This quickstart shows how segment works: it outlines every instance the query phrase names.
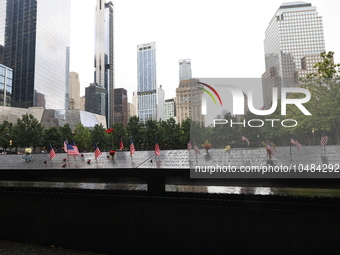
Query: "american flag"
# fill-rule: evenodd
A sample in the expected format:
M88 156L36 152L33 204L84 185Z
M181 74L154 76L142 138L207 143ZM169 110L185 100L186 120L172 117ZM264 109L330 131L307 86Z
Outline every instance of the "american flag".
M76 145L67 144L67 154L70 155L75 155L73 156L77 155L81 155L80 154Z
M157 140L156 138L155 145L155 154L159 156L160 156L160 148Z
M242 136L241 140L246 141L248 146L249 146L250 142L246 137L242 135Z
M50 146L50 152L49 153L50 159L54 158L56 155L56 154L51 144L49 144Z
M188 151L190 151L192 149L192 145L191 145L190 141L188 141L187 146Z
M68 140L65 140L64 143L64 151L67 152L67 150Z
M201 154L201 153L195 142L194 143L194 150L196 154Z
M266 150L267 148L267 153L269 150L272 156L273 156L278 153L275 148L270 145L270 143L267 143Z
M326 146L328 142L328 137L325 133L323 130L320 143L321 146Z
M124 150L124 146L123 142L122 137L118 138L120 139L119 142L119 150L122 150L120 151Z
M130 156L131 156L135 153L135 149L134 144L132 138L130 138Z
M298 151L302 146L297 140L296 140L294 136L291 136L291 138L290 143L295 145Z
M95 152L94 150L95 159L97 159L101 154L102 156L102 153L99 148L97 144L95 143L97 142L94 142Z

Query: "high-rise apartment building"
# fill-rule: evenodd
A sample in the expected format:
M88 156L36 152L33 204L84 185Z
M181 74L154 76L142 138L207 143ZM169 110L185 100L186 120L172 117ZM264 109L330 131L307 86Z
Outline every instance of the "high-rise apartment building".
M138 114L140 122L144 123L149 119L157 120L157 113L156 78L156 51L155 42L151 43L143 44L137 46L137 71L138 87L137 91L138 97Z
M316 8L307 2L298 1L296 2L288 2L281 5L271 20L266 30L264 44L266 72L262 75L263 93L264 103L266 107L270 107L272 100L272 87L282 87L299 86L299 78L305 77L305 75L316 70L310 67L315 63L321 61L320 53L325 51L325 43L324 38L322 17L318 15Z
M68 48L70 44L70 0L51 0L47 1L27 0L2 0L0 3L0 45L4 45L4 49L3 64L13 69L13 93L11 106L27 108L28 107L41 107L57 109L65 109L65 97L67 93L67 82L69 73L68 66Z
M117 88L119 89L115 89L114 94L114 122L117 123L122 123L126 126L128 122L128 103L127 90L123 88Z
M75 72L70 72L69 78L70 82L69 97L68 109L81 109L80 94L80 85L79 74Z
M199 79L191 79L189 80L185 80L180 82L179 86L176 90L176 111L177 123L180 123L188 118L194 121L200 122L204 123L204 117L202 114L202 97L203 91L196 87L203 87L199 83L198 85Z
M179 81L188 80L192 78L191 64L191 60L189 59L183 59L179 60Z
M0 65L0 106L11 106L12 86L12 80L13 70L10 68L1 64Z
M102 87L106 89L106 94L104 104L105 111L105 115L107 119L107 124L110 128L114 121L114 113L113 115L114 107L114 7L111 1L107 2L106 0L97 0L97 4L95 12L96 21L95 28L95 73L94 77L96 86Z

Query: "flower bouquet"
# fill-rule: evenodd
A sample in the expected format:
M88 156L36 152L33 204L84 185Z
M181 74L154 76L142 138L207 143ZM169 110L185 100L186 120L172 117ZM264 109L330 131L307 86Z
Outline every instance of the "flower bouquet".
M109 153L112 158L112 161L114 161L114 157L116 152L117 151L111 150Z
M210 152L208 152L212 147L211 142L210 144L208 140L207 139L203 145L202 145L204 149L205 149L207 154Z

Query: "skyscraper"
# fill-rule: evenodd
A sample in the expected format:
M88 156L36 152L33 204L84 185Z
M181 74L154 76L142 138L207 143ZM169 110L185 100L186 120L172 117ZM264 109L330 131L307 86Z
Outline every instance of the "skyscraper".
M157 88L157 120L164 120L164 111L165 97L165 93L163 89L161 84L159 88Z
M321 60L320 53L325 51L325 45L323 29L322 17L317 14L316 7L306 2L299 1L293 2L283 3L279 8L271 20L266 30L264 44L266 72L262 75L263 83L264 103L266 107L270 106L272 99L272 87L282 87L299 86L299 78L303 77L307 74L313 71L312 65Z
M68 106L69 109L81 109L80 88L79 74L75 72L70 72L70 76L69 74L70 80L69 101Z
M192 78L191 65L191 60L189 59L183 59L179 60L179 81L188 80Z
M106 94L106 89L93 83L91 83L90 86L85 88L85 111L105 116L105 112L106 110L105 106Z
M117 88L119 89L115 89L115 93L114 94L115 98L114 103L114 122L117 123L122 123L126 126L128 122L128 105L127 90L123 88Z
M68 67L68 49L70 42L70 0L64 0L38 1L36 0L1 0L0 5L0 44L4 46L3 64L13 69L13 93L11 106L27 108L28 107L41 107L57 109L65 109L65 97L67 93L67 84L69 72Z
M94 81L96 85L102 87L106 89L106 98L104 104L105 111L105 115L107 119L107 124L110 128L114 121L114 52L114 7L111 1L107 2L106 0L97 0L97 4L95 12L96 19L95 32L95 70Z
M164 120L169 120L167 119L174 118L176 121L176 106L175 102L176 98L171 98L173 99L169 99L165 100L164 109Z
M140 121L144 123L149 119L156 120L157 116L156 76L156 51L155 42L143 44L137 46L137 71L138 87L137 91L138 97L138 114Z
M12 86L12 78L13 70L1 64L0 65L0 106L11 106Z

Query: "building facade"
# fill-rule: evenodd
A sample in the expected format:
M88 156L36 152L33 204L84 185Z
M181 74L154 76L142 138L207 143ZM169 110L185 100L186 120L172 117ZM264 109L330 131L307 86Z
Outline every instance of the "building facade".
M132 116L136 116L136 109L135 105L132 105L134 104L128 102L128 122L129 120Z
M194 121L204 123L204 117L202 114L202 97L203 91L196 87L203 87L199 83L198 85L199 79L191 79L189 80L185 80L180 82L179 86L176 90L176 113L177 123L180 123L188 118Z
M70 42L70 0L35 1L37 0L8 0L0 2L0 44L4 45L4 49L3 64L13 69L13 93L11 106L16 107L42 107L52 109L65 109L65 97L67 93L67 82L69 73L68 66L69 66L68 49Z
M69 98L68 109L81 109L80 89L80 85L79 74L75 72L70 72L69 78L70 82Z
M169 99L165 100L164 109L164 120L169 120L167 119L174 118L176 121L176 104L175 102L176 98L171 98L173 99Z
M106 94L106 89L93 83L92 82L89 87L85 88L85 111L105 116L106 110L105 106Z
M157 120L157 110L156 75L156 47L155 42L151 43L143 44L137 46L137 71L138 87L137 91L138 97L138 115L140 122L145 123L149 119Z
M132 99L132 103L134 106L135 107L134 112L135 112L133 116L138 116L138 93L135 91L133 91Z
M183 59L179 60L179 81L187 80L192 79L191 62L191 60L189 59Z
M127 90L123 88L117 88L119 89L115 89L114 94L114 122L117 123L122 123L126 126L128 122L128 103Z
M157 120L164 120L164 109L165 97L165 93L162 87L162 85L161 84L159 88L157 88Z
M111 1L107 2L106 0L97 0L97 3L95 13L96 20L95 29L95 66L94 83L98 86L106 89L105 101L103 102L105 110L105 114L107 121L108 126L112 125L114 121L114 116L113 112L114 108L114 43L114 6Z
M0 106L11 106L12 90L12 82L13 70L10 68L1 64L0 65Z
M299 78L303 78L309 73L315 71L315 69L308 67L307 62L311 64L320 61L320 53L325 51L325 46L322 17L318 15L316 8L307 2L298 1L294 2L283 3L279 8L271 20L265 33L264 47L265 53L265 60L266 70L262 76L263 80L263 93L264 103L266 107L270 107L272 99L272 87L284 87L299 86Z

